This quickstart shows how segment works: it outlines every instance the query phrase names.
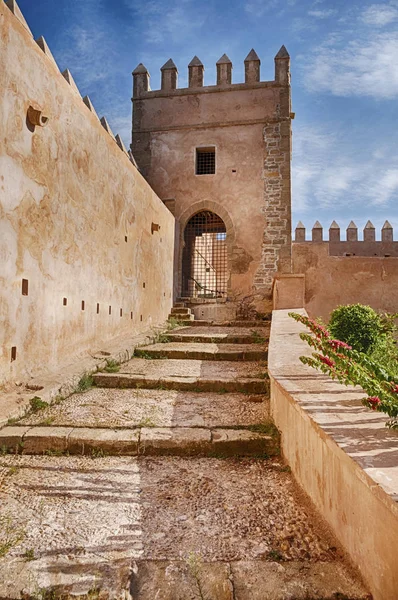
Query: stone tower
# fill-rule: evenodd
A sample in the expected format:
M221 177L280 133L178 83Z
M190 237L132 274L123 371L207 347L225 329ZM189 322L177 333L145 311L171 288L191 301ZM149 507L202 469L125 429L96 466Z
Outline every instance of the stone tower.
M253 49L245 59L245 83L232 83L233 64L225 53L217 63L217 85L204 85L204 66L197 56L188 65L189 88L178 88L178 69L170 58L161 69L161 89L152 91L150 87L150 74L142 63L134 71L132 152L143 175L176 218L176 239L174 296L226 299L242 294L270 298L273 277L278 272L291 273L291 124L290 57L284 45L275 57L275 80L260 81L260 59Z

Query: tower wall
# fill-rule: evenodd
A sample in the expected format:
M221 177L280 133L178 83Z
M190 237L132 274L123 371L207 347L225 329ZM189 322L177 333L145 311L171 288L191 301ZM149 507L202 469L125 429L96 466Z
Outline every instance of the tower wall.
M291 203L290 180L291 140L290 84L288 58L276 59L277 74L284 70L282 81L255 81L170 90L143 91L133 98L133 132L131 149L142 173L159 196L174 212L180 231L175 265L177 294L181 280L181 250L184 227L191 216L201 210L210 209L229 221L229 231L227 237L230 298L234 298L239 293L269 296L274 272L291 272ZM199 175L195 173L196 148L215 147L216 169L215 174ZM228 64L228 58L224 55L222 65ZM259 68L258 57L255 66Z

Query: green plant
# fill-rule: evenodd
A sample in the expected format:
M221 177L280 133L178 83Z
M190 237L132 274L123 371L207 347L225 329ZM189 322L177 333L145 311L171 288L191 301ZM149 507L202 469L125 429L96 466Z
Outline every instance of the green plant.
M97 447L98 448L92 448L90 454L91 458L103 458L106 456L106 452L101 448Z
M251 336L253 340L253 343L258 344L263 344L267 342L266 338L261 335L258 331L254 330L251 331Z
M107 359L106 361L106 365L103 370L106 372L111 373L115 373L120 371L120 364L116 361L113 359Z
M23 557L27 562L35 560L35 556L34 549L30 548L32 549L27 549L23 555Z
M16 423L20 420L20 418L14 417L10 417L7 421L7 425L12 425Z
M49 406L47 402L43 401L40 397L35 396L34 398L30 399L29 403L30 405L30 410L32 413L36 413L48 407Z
M19 528L16 528L11 515L8 514L4 515L0 515L0 558L5 556L9 551L12 548L22 541L25 535L25 531Z
M336 339L347 343L356 351L367 353L371 353L375 348L380 337L384 333L384 329L381 317L371 307L359 304L351 304L353 305L340 306L332 311L328 327L331 335Z
M272 549L268 552L267 557L268 559L276 562L280 562L284 560L284 558L282 554L279 550Z
M51 426L54 421L55 417L48 417L39 423L40 426Z
M383 365L375 361L366 353L357 351L343 341L332 338L329 331L314 320L302 315L294 313L288 313L293 318L306 326L312 334L304 333L300 334L301 339L309 344L315 351L311 356L300 356L301 362L329 375L332 379L336 379L345 385L360 385L367 395L362 401L364 405L373 410L386 413L390 418L386 425L391 428L398 428L398 378Z
M78 392L82 392L86 391L92 387L93 385L93 378L91 374L87 373L85 373L78 382L76 390Z
M167 328L168 330L172 330L178 327L180 327L184 325L184 323L174 317L170 317L167 322Z

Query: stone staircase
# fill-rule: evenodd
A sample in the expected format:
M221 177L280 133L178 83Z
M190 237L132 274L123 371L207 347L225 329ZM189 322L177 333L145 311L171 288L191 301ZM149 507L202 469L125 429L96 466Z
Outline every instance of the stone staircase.
M0 431L0 446L5 454L0 460L0 499L3 512L12 515L14 529L25 531L0 561L0 598L19 599L22 589L26 597L55 598L68 594L94 598L145 600L256 600L331 599L361 600L370 597L346 562L341 548L297 486L279 454L279 435L270 419L267 368L269 322L214 324L194 322L161 335L156 343L136 349L136 357L113 372L96 373L93 378L93 387L27 416ZM51 596L37 596L37 590L51 590Z

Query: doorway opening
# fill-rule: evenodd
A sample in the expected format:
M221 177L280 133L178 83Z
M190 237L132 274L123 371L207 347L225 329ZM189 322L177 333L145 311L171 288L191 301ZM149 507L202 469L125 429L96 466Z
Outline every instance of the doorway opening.
M202 211L191 217L184 230L184 244L182 260L182 288L181 297L212 299L227 298L228 274L227 245L227 235L224 221L216 214L210 211Z

